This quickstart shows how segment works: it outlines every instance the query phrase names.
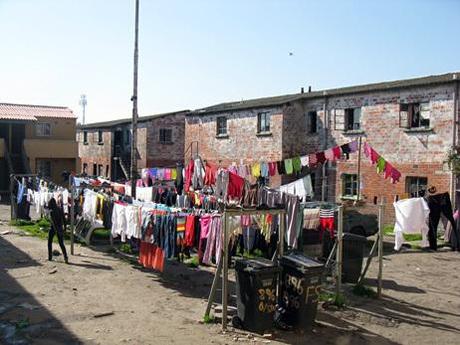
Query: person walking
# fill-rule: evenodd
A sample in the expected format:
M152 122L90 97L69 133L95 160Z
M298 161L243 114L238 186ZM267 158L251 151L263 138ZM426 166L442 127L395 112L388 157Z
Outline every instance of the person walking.
M68 258L67 253L64 242L65 221L64 212L62 206L62 196L58 196L58 201L56 201L54 197L50 200L48 204L48 208L50 211L50 219L51 225L50 230L48 236L48 260L52 262L52 245L55 234L57 234L59 244L66 263L68 264Z

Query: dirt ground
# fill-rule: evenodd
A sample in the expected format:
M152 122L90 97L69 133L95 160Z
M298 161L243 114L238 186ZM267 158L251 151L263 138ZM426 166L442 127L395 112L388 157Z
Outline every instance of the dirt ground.
M7 212L1 208L0 216L4 223L0 227L0 344L238 344L366 344L460 344L460 280L459 276L460 254L445 250L437 253L410 251L395 254L389 251L384 260L384 297L380 300L358 297L348 294L347 306L340 310L321 307L313 330L302 335L291 332L274 331L271 339L231 329L223 335L218 324L201 324L213 276L212 269L192 269L171 261L163 274L142 269L110 254L77 245L70 265L64 265L62 256L57 257L54 262L47 262L46 241L18 234L18 230L7 225ZM371 266L369 277L376 277L376 261ZM375 286L375 279L368 279L367 284Z

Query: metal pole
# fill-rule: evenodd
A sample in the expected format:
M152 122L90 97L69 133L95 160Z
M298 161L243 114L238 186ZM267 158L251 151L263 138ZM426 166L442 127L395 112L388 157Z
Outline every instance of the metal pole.
M375 254L375 252L377 249L379 241L379 234L377 234L377 237L372 247L366 262L365 267L360 276L358 282L358 284L361 284L364 279L369 267L373 257Z
M327 140L328 136L329 116L327 109L327 98L326 96L323 107L324 121L324 139L325 137L323 149L326 150L328 145ZM321 200L323 203L326 199L326 164L325 162L322 166L322 175L321 196Z
M133 95L131 99L133 103L132 118L132 131L131 154L131 171L130 175L131 181L131 195L133 199L136 197L136 188L137 166L137 154L136 156L137 148L137 127L138 111L137 107L138 101L137 97L138 91L138 45L139 11L139 0L136 0L135 5L135 35L134 58L133 85Z
M227 301L228 295L228 232L227 234L228 226L227 222L228 218L226 211L223 215L223 228L222 226L223 234L223 257L221 261L223 265L222 284L222 330L227 330L227 311L228 305L227 306L228 299Z
M343 207L341 204L338 208L338 222L337 245L337 252L336 256L337 270L336 293L337 297L339 295L341 290L342 276L342 269L343 247Z
M11 212L10 216L11 220L12 220L16 219L16 215L15 208L16 203L14 199L14 183L15 179L14 178L14 174L11 174L10 177L10 214Z
M360 135L359 139L358 152L358 157L357 176L357 197L356 201L357 203L360 199L361 188L361 179L360 175L361 171L361 152L362 142L362 138Z
M284 250L285 234L286 214L285 212L281 213L280 214L280 222L279 241L279 247L278 254L279 252L279 257L282 257L284 254Z
M378 250L379 267L378 272L378 289L377 293L379 299L380 298L382 294L382 286L383 264L383 225L384 205L384 201L382 197L379 205L378 222L379 227Z
M70 227L71 235L70 233L71 247L71 255L74 255L74 224L75 220L74 207L74 188L73 177L71 174L69 177L70 203Z

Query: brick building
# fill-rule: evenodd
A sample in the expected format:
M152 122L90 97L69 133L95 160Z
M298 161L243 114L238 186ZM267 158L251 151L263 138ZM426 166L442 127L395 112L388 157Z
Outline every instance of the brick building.
M332 201L355 200L358 193L358 180L360 187L360 198L365 206L372 206L377 198L385 197L387 203L392 203L395 199L415 195L429 185L435 185L439 192L447 191L452 194L455 190L455 179L444 163L448 149L457 145L458 125L459 74L451 73L442 75L303 93L220 104L191 112L186 118L185 142L186 148L185 161L189 159L192 152L198 152L202 158L221 163L224 167L234 162L238 164L263 160L272 161L315 152L346 143L361 137L362 142L366 141L381 155L403 174L399 183L393 184L378 173L363 155L359 165L358 154L352 154L349 160L343 160L314 170L316 198ZM269 184L276 186L289 181L295 177L284 176L272 179ZM386 222L392 222L392 207L387 207ZM361 172L358 179L358 165Z
M66 107L0 103L0 193L9 190L9 174L35 173L51 179L58 184L62 182L62 171L75 171L78 157L78 147L75 139L76 127L76 117L70 109Z
M77 138L81 163L81 171L91 175L105 176L114 180L129 179L130 168L131 128L131 119L118 120L81 125L78 127ZM177 162L182 162L184 154L184 120L187 110L168 113L139 117L138 121L137 154L139 170L148 167L174 167Z

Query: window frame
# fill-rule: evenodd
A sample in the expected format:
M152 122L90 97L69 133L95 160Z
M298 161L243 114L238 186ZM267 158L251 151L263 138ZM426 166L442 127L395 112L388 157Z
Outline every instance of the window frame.
M399 125L401 128L412 129L426 129L430 128L431 122L431 111L430 102L411 102L409 103L400 103L399 116ZM423 112L426 116L421 116Z
M271 116L269 111L265 111L263 112L259 112L257 115L257 133L259 134L270 133L271 121ZM262 123L263 121L263 125L262 127Z
M173 143L172 137L173 137L172 129L170 128L160 128L159 131L159 143L162 144L169 144ZM168 137L167 133L168 135L169 133L169 139ZM170 140L167 140L168 139Z
M85 130L83 132L83 143L84 145L88 145L88 132L89 131Z
M361 126L361 118L362 112L361 107L355 107L353 108L348 108L344 109L344 117L345 131L357 131L362 129ZM356 123L356 117L358 117L358 121Z
M103 138L103 132L102 130L98 130L97 132L98 140L98 144L101 145L104 143Z
M342 181L342 191L341 196L344 198L357 198L359 189L358 182L358 176L359 175L355 174L344 173L341 177ZM347 193L347 189L351 190L351 194ZM351 184L351 186L347 187L347 184ZM347 179L352 179L348 182Z
M97 172L98 166L97 168L97 163L93 163L93 172L92 176L97 176Z
M227 117L225 116L218 116L216 119L216 136L219 137L224 137L228 136L228 128ZM223 122L224 126L223 126L221 122Z
M83 163L82 172L83 174L87 174L88 166L88 164L87 163Z
M312 110L314 111L308 111L307 115L308 125L308 133L313 134L318 133L318 115L316 110Z
M420 197L425 196L428 188L428 177L424 176L406 176L405 183L405 191L409 197ZM411 190L413 185L417 186L416 187L416 191L415 189L414 194ZM421 187L426 187L423 189L419 188ZM422 190L423 191L425 192L421 194ZM415 180L415 184L414 183Z
M51 137L52 135L51 127L51 123L47 122L37 122L36 125L36 136L39 137ZM48 131L46 131L46 126L48 130ZM49 132L47 133L45 132Z

